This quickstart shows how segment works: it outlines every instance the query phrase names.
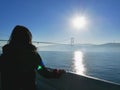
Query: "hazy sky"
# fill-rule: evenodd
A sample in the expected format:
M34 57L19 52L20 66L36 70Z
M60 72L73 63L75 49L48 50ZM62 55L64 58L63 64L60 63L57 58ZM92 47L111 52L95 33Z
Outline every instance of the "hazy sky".
M120 0L0 0L0 39L8 39L12 30L13 29L15 25L23 25L29 28L33 35L33 40L41 41L58 42L65 42L70 43L70 38L74 36L75 42L76 43L97 43L116 42L120 42ZM86 21L87 23L85 27L85 28L78 30L74 29L70 23L71 18L72 18L77 14L86 17Z

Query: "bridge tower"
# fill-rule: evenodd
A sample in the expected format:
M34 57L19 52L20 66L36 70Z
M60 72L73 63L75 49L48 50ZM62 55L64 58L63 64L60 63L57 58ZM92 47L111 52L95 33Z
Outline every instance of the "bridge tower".
M72 47L74 44L74 37L71 37L71 43L70 41Z

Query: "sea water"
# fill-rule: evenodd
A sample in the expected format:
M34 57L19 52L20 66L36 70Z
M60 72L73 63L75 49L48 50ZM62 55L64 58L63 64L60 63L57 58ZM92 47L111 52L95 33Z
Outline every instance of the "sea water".
M71 72L82 75L86 75L110 81L115 82L120 84L120 52L96 52L98 51L92 52L83 52L79 50L75 51L39 51L39 55L40 54L43 61L46 66L47 67L51 68L64 69L69 72Z
M75 74L80 74L90 76L97 78L106 80L111 81L117 83L119 83L120 85L120 52L90 52L74 51L40 51L39 53L41 56L44 63L47 67L64 69L67 71L77 73Z

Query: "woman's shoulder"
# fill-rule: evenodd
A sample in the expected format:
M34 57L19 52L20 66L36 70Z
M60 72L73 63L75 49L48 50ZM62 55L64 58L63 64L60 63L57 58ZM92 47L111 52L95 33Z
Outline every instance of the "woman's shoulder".
M34 49L32 50L37 50L36 46L32 44L29 44L29 48Z
M15 45L7 44L3 46L2 49L3 52L12 51L18 51L31 52L37 52L37 48L33 45L32 44L26 45Z
M7 44L3 46L2 49L3 53L7 51L11 48L9 44Z
M7 44L2 47L4 49L9 47L9 44Z

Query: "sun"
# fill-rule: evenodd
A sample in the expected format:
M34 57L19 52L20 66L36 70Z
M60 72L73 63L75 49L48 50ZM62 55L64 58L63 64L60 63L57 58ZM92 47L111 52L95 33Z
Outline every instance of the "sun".
M72 24L73 28L74 28L78 30L79 29L81 29L85 28L87 23L86 18L85 16L77 16L72 19Z

